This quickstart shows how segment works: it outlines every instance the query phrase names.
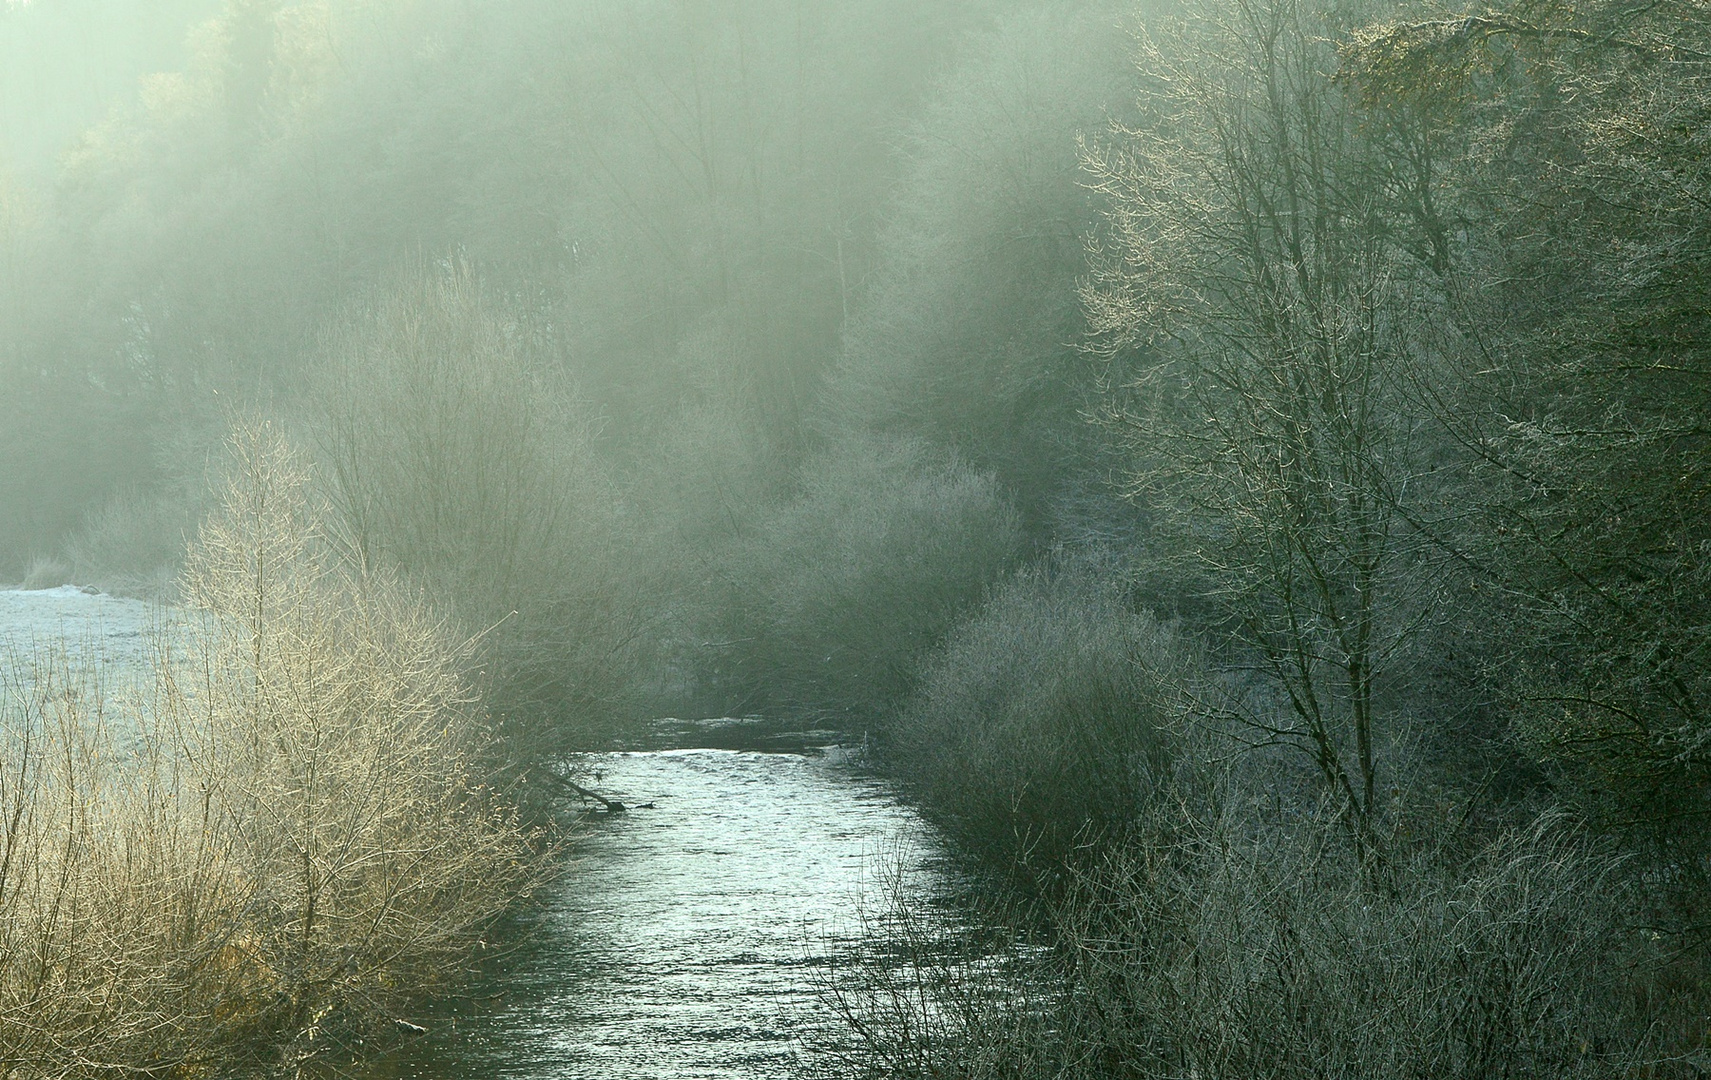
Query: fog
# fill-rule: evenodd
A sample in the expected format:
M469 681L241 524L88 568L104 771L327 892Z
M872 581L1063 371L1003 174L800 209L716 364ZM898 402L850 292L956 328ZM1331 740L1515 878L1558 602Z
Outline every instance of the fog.
M1500 4L1493 9L1227 0L14 0L0 7L0 579L28 592L70 585L211 615L235 636L209 653L255 677L205 694L234 718L314 724L319 652L344 657L337 709L378 731L466 730L425 807L497 791L455 866L509 864L570 805L523 782L574 770L660 717L757 717L845 735L974 870L1012 982L918 1005L878 975L837 1002L851 1035L834 1058L864 1075L1225 1075L1612 1075L1681 1061L1703 1041L1711 783L1705 386L1711 22L1700 4ZM285 1011L221 1036L282 1052L318 1023L303 959ZM427 689L406 724L359 672ZM510 893L432 909L475 923L526 902ZM0 1043L17 991L0 947ZM260 709L264 670L291 708ZM318 900L291 924L308 941Z

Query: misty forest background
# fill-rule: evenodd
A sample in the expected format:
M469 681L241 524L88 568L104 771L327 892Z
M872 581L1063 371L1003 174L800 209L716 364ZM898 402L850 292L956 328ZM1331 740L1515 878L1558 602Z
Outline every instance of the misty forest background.
M1706 1056L1711 878L1711 427L1711 7L1698 0L1511 0L1491 6L1278 0L1039 3L1020 0L37 1L0 7L0 578L172 598L231 429L264 416L306 456L341 560L394 576L479 643L475 665L513 761L557 762L650 715L769 715L871 734L876 759L988 875L1014 948L1001 995L992 968L945 967L931 1007L881 971L845 993L844 1076L1695 1076Z

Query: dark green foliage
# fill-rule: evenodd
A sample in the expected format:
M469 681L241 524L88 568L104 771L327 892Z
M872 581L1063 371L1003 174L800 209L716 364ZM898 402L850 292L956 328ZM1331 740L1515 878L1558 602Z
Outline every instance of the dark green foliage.
M1193 729L1192 758L1228 753L1260 782L1206 802L1190 788L1043 912L1006 921L1041 935L1003 960L882 972L841 1002L857 1045L844 1071L897 1076L1684 1076L1703 1041L1706 766L1706 526L1702 150L1708 24L1701 5L1523 5L1461 17L1359 23L1358 13L1238 0L1186 8L1202 33L1160 33L1142 46L1142 120L1088 156L1111 213L1094 244L1090 320L1130 388L1108 399L1150 541L1139 570L1154 596L1178 590L1221 671L1202 700L1240 724ZM990 797L990 784L1054 759L1020 740L969 769L967 756L915 790L961 837L992 845L969 821L1025 814L1028 798ZM1046 666L969 664L954 732L986 732L982 719L1055 683ZM1324 780L1319 796L1265 763L1279 745L1306 745ZM1594 831L1592 841L1539 808L1554 798ZM1125 751L1105 740L1084 776L1118 768ZM946 657L992 630L975 620L952 635ZM1547 771L1553 789L1529 788L1518 753ZM1043 743L1062 753L1086 746L1067 728ZM1350 805L1360 824L1351 834L1331 824ZM902 769L938 765L918 744Z
M1700 194L1710 177L1705 149L1711 22L1701 4L1676 2L1635 11L1616 5L1516 4L1461 26L1406 19L1368 29L1350 46L1351 81L1361 87L1373 113L1397 132L1417 131L1432 120L1439 149L1456 151L1438 184L1439 215L1461 218L1454 254L1466 381L1434 408L1466 450L1465 500L1476 516L1452 540L1504 597L1507 612L1487 659L1524 744L1558 769L1565 791L1611 822L1663 841L1673 873L1702 869L1704 824L1711 792L1710 699L1711 478L1706 472L1711 338L1705 316L1711 285L1711 221Z
M1121 470L1129 495L1148 509L1155 528L1144 560L1162 564L1181 590L1207 608L1230 662L1260 672L1284 707L1243 716L1255 740L1293 744L1307 754L1360 830L1378 813L1379 749L1393 723L1386 699L1410 640L1432 616L1418 595L1431 592L1436 569L1416 531L1434 486L1410 395L1417 384L1433 391L1439 362L1414 320L1431 311L1442 286L1394 236L1383 155L1359 112L1325 73L1333 64L1330 20L1300 3L1237 0L1191 12L1144 43L1139 54L1141 122L1084 141L1086 172L1105 200L1105 225L1089 244L1091 271L1084 291L1095 351L1110 366L1105 416L1125 454Z
M0 163L0 570L142 588L161 577L202 499L201 452L246 410L294 417L316 436L333 540L354 565L397 578L481 642L512 765L562 755L651 710L778 714L885 733L883 759L959 844L1051 903L1007 921L1032 943L933 1000L878 982L857 1070L908 1076L1592 1076L1701 1059L1711 792L1711 301L1711 17L1702 1L1523 0L1463 12L1281 0L1194 0L1157 9L1004 0L232 2L191 34L181 72L152 78L85 131L51 187L38 179L44 138L100 114L69 105L14 136L38 161ZM0 10L0 29L56 27L127 0L41 0Z
M1711 219L1700 196L1711 177L1704 141L1711 100L1704 90L1711 25L1702 12L1671 5L1635 31L1658 43L1656 58L1603 55L1559 58L1564 92L1598 83L1603 92L1558 120L1571 141L1570 168L1548 170L1523 217L1582 255L1564 267L1556 253L1517 243L1506 264L1539 265L1575 303L1542 332L1521 322L1500 324L1528 399L1504 427L1486 427L1489 452L1511 470L1495 520L1501 564L1538 636L1514 683L1527 733L1575 769L1572 783L1616 800L1616 813L1686 845L1681 856L1703 859L1706 816L1711 803L1711 476L1706 412L1711 406L1711 328L1705 316L1711 289ZM1664 60L1671 50L1695 55L1695 61Z

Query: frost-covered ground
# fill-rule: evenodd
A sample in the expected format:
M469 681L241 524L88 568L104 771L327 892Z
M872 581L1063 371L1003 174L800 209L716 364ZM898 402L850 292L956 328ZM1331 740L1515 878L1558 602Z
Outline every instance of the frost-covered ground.
M110 687L133 680L145 671L154 652L164 611L160 606L144 601L119 598L69 585L36 590L0 589L0 686L16 687L30 681L42 663L98 676L103 685Z
M0 590L0 649L9 659L63 644L73 658L109 666L137 669L147 663L154 631L161 618L160 606L143 601L119 598L71 585L56 588L35 590Z

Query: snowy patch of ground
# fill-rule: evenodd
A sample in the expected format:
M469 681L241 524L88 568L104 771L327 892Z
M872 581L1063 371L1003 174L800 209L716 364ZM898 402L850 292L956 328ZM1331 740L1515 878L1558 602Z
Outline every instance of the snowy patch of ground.
M0 589L0 664L14 673L62 650L74 668L94 669L104 678L130 679L145 671L152 656L165 609L148 602L114 597L70 584L55 588L34 590Z

